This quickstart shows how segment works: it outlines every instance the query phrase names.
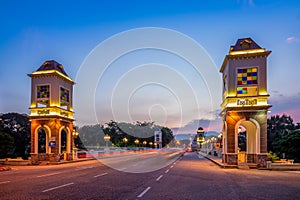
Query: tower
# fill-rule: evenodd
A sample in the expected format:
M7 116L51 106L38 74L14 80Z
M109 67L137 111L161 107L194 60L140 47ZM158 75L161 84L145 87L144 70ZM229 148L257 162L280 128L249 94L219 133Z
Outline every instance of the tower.
M221 114L223 122L223 162L227 164L255 166L260 167L266 167L267 149L267 111L271 106L268 102L269 95L267 91L267 58L272 51L267 51L254 42L251 38L238 39L235 45L230 47L230 51L226 56L220 69L223 79L223 101L221 105L222 110Z
M31 79L31 101L29 118L31 126L31 159L33 164L36 164L40 161L59 161L61 154L64 154L64 159L72 159L71 149L73 148L73 140L72 136L74 119L73 114L72 99L74 82L72 80L66 73L62 65L53 60L49 60L44 62L36 71L28 75Z

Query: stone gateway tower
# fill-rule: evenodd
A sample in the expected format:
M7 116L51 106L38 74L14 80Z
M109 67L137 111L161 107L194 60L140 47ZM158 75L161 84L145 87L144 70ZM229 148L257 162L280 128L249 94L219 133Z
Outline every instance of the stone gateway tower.
M29 117L31 125L31 159L33 164L37 164L41 161L48 161L55 162L59 161L62 154L65 160L72 159L71 151L73 147L73 140L72 136L73 128L73 110L72 103L73 87L74 83L71 78L67 75L62 65L53 60L46 61L34 72L28 75L31 79L31 98L30 113Z
M266 50L258 45L250 38L238 39L235 45L230 47L229 53L224 60L220 70L223 78L223 95L222 110L221 114L223 122L223 163L233 165L247 165L250 167L266 167L267 149L267 115L268 109L272 106L268 102L269 95L267 91L267 58L271 52Z

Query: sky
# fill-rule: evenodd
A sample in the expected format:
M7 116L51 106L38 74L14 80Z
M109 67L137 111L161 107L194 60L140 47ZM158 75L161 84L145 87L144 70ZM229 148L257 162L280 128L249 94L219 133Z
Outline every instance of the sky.
M291 115L295 122L300 122L300 84L298 84L300 71L299 61L300 49L300 1L258 0L239 0L205 1L198 0L178 1L170 0L160 1L156 0L150 1L88 1L84 3L80 1L11 1L0 1L0 22L1 26L0 37L0 113L16 112L29 114L30 96L30 78L26 75L35 71L47 60L55 60L63 65L67 73L76 83L74 90L74 107L76 122L80 126L85 124L104 123L112 119L119 121L155 121L159 124L174 128L183 127L182 130L190 130L200 125L204 126L209 130L221 130L220 119L217 114L220 112L221 94L221 76L218 72L225 56L231 46L240 38L250 37L262 47L272 51L268 59L268 91L270 95L269 103L273 105L270 115L283 114ZM150 41L154 38L158 40L156 48L142 47L116 56L100 75L101 66L83 77L84 71L92 56L96 57L96 62L102 62L111 55L116 54L117 50L138 44L144 46L143 41ZM188 42L192 45L196 42L195 51L190 50L186 55L173 53L170 49L183 50ZM199 52L200 73L187 58L194 59ZM84 91L84 86L94 81L96 83ZM87 113L90 108L95 113ZM171 40L173 36L181 39ZM141 35L139 31L147 31ZM169 47L163 48L169 42ZM210 71L214 75L207 75Z

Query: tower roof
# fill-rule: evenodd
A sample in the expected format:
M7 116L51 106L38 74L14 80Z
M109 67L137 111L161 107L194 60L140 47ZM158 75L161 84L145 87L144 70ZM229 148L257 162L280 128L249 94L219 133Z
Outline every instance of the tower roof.
M238 39L235 45L231 46L230 45L230 49L228 55L226 55L220 70L221 74L222 73L226 66L228 60L230 59L243 58L247 58L259 56L267 56L272 52L270 51L266 51L266 49L259 46L255 41L250 38L240 38L242 39Z
M264 49L260 47L255 41L250 38L240 38L242 39L238 39L235 45L230 47L230 52L235 51L251 50L258 49Z
M46 61L41 65L37 71L55 70L65 75L66 76L68 76L63 67L62 64L59 63L54 60L50 60Z

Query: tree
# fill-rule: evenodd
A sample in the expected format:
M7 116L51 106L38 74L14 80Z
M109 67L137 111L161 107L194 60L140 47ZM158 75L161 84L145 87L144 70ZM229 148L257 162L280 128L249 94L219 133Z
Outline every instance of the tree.
M299 147L300 141L300 127L298 122L296 126L293 122L293 119L289 116L285 115L279 116L280 115L275 115L268 119L267 124L268 122L268 128L267 132L268 136L268 151L274 152L275 154L281 156L282 158L283 152L286 156L286 158L292 159L296 159L297 162L300 162L300 145Z
M4 132L0 131L0 158L5 158L10 157L14 148L14 139L11 135Z
M81 126L78 130L80 141L77 141L83 143L82 147L83 146L87 147L90 146L104 145L105 141L104 143L103 135L104 136L103 132L102 127L100 124L95 124L97 125L86 125L82 127Z
M1 120L0 126L0 130L8 134L14 138L14 142L13 146L12 157L21 157L26 158L29 156L30 150L30 125L27 114L11 113L6 113L8 114L3 114L0 116Z
M272 151L277 153L279 150L275 145L274 147L273 143L280 139L285 135L287 134L289 130L295 130L296 128L297 127L293 124L293 120L290 116L286 116L284 113L282 116L277 115L273 116L267 120L267 139L268 139L267 143L268 151Z
M145 141L147 142L147 146L150 147L150 142L154 143L154 132L158 130L162 130L162 145L163 147L170 143L173 139L174 138L171 129L157 125L156 126L154 122L143 122L137 121L136 123L116 122L112 120L113 121L107 122L105 128L103 125L103 132L106 134L110 135L111 139L111 143L112 142L117 146L124 146L123 139L125 136L128 140L126 146L137 146L134 142L137 138L140 142Z
M285 153L287 159L295 159L295 162L300 162L300 130L298 129L299 130L294 130L288 131L288 133L284 135L279 139L275 140L273 144L274 145L274 149L278 150L278 151L280 154Z
M167 127L163 127L161 128L162 136L162 146L164 147L171 142L174 138L172 130Z

